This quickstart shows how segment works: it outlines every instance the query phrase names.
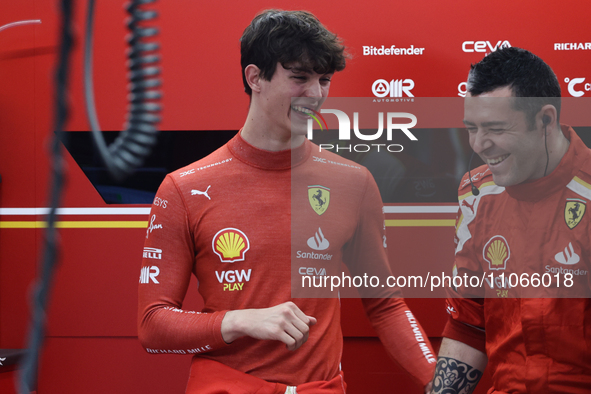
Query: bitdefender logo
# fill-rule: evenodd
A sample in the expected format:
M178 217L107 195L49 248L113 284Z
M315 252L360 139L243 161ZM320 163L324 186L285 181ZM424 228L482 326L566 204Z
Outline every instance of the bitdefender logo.
M387 56L410 55L422 55L425 48L416 48L412 45L408 48L396 48L395 44L389 47L385 47L383 44L381 47L367 46L363 46L363 56Z
M415 85L414 81L411 79L400 79L388 81L383 79L377 79L372 85L372 91L375 96L379 98L383 98L388 96L393 98L398 96L398 98L403 97L403 94L409 97L414 97L411 91Z
M585 83L586 78L575 78L571 79L567 77L563 80L568 84L568 91L571 96L576 97L580 97L584 95L586 90L587 92L591 91L591 83Z

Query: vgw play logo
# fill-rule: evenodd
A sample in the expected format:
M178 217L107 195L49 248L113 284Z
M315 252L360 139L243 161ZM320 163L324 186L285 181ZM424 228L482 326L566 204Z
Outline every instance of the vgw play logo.
M352 137L352 131L355 138L362 141L376 141L383 137L384 131L384 124L386 121L386 141L392 141L392 137L395 131L401 131L412 141L417 141L416 136L409 130L417 124L417 119L415 115L405 112L380 112L377 114L378 120L378 128L374 133L366 134L362 133L359 127L359 112L353 112L353 127L351 130L351 122L349 116L343 111L335 109L321 109L320 113L312 110L313 115L309 115L314 119L308 119L307 126L307 138L312 141L314 132L313 127L314 120L320 127L321 131L329 128L322 114L332 114L336 116L339 124L339 141L351 141ZM335 152L345 151L363 153L372 150L378 151L383 150L393 153L403 152L403 146L399 144L369 143L345 144L327 144L323 143L319 145L319 151L326 150L331 150ZM407 123L399 123L403 119L407 119Z

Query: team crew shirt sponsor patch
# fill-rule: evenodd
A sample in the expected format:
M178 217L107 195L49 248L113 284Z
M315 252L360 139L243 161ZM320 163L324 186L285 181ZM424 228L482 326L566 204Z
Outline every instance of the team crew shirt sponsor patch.
M211 200L211 198L208 194L209 188L210 190L211 185L207 185L209 186L203 191L197 190L195 189L191 190L191 195L200 195L204 196L208 199Z
M144 247L143 254L143 258L152 259L156 259L160 260L162 257L162 250L160 249L148 247Z
M150 283L159 284L159 280L158 282L157 277L159 275L160 271L158 267L156 266L147 266L141 268L141 272L140 276L139 283L146 284Z
M580 260L580 255L575 252L571 241L569 244L563 251L558 252L555 256L555 260L561 264L566 265L572 265L577 264Z
M583 217L585 213L586 209L586 201L581 199L567 199L565 206L565 221L567 225L572 231L575 227L579 224Z
M436 358L435 358L426 342L422 332L419 325L411 311L407 310L405 312L411 327L416 340L417 341L422 352L428 363L436 363Z
M307 241L308 246L313 249L316 250L327 250L330 244L329 241L325 238L320 227L319 226L318 230L313 237L309 238Z
M146 352L153 354L196 354L208 351L212 349L210 345L206 345L206 346L199 347L197 348L184 350L182 349L156 349L146 348Z
M156 216L155 214L151 217L149 225L147 229L146 238L146 240L149 236L154 230L161 229L163 228L162 224L155 223L156 221Z
M159 197L155 197L154 202L153 200L153 205L158 207L167 208L168 201L160 198Z
M319 185L308 186L308 196L310 205L315 212L319 215L325 213L328 208L330 201L330 189L326 187Z
M510 257L510 251L509 246L506 240L503 236L497 235L489 240L483 249L483 257L489 264L489 270L505 270L507 262Z
M219 231L214 237L212 241L212 249L220 258L221 262L228 263L232 263L238 261L244 261L246 252L249 250L250 246L249 240L245 233L238 229L234 228L226 228Z
M215 271L218 282L223 285L222 291L238 291L243 290L244 283L249 282L251 277L252 269L245 270L244 269L240 270Z

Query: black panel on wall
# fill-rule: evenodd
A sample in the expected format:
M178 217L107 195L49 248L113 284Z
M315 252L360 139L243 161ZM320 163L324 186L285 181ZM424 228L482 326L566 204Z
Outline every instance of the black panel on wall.
M456 129L412 129L420 143L413 144L404 139L388 141L373 141L385 145L398 143L404 147L402 152L392 153L381 147L379 152L373 149L368 152L356 152L352 149L339 149L338 154L367 167L373 175L380 190L384 203L452 203L457 201L457 190L460 179L468 169L468 162L472 152L467 141L467 131ZM222 131L162 131L159 137L159 142L144 165L123 183L117 183L108 174L94 146L91 133L86 131L67 132L65 146L107 204L151 204L158 188L167 173L174 171L206 156L222 146L236 134L238 130L224 130ZM329 130L318 143L342 144L336 130ZM587 145L591 147L591 127L578 127L574 129ZM116 138L118 132L112 131L103 133L108 144ZM472 169L482 165L480 158L476 155L472 163Z

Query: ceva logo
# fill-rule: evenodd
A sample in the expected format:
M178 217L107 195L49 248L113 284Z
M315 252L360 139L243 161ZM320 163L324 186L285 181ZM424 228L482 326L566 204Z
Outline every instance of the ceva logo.
M462 48L463 52L469 53L474 52L480 52L484 53L488 51L492 52L498 49L508 47L512 47L508 40L500 40L493 46L490 41L466 41L462 43Z

